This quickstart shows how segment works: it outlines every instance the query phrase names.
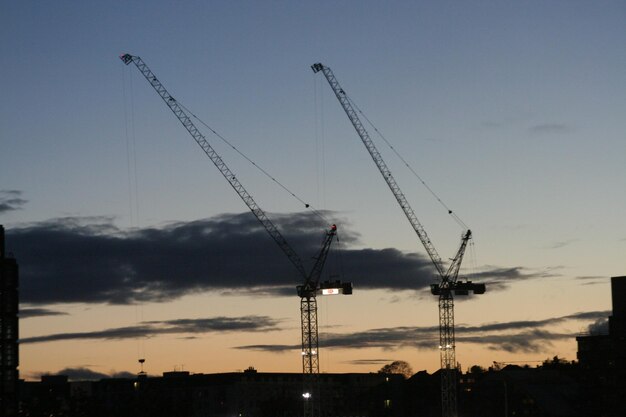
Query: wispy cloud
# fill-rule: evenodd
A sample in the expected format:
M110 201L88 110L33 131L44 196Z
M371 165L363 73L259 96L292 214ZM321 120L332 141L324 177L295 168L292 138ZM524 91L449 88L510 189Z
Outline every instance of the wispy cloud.
M562 248L571 244L579 240L577 239L569 239L567 240L555 242L548 246L547 248L550 249L557 249Z
M67 313L59 311L43 308L22 308L19 312L20 319L25 319L34 317L55 316L63 315L67 315Z
M582 281L582 285L590 285L605 284L609 283L609 279L605 276L580 276L575 278L577 280Z
M472 281L485 283L489 292L506 289L510 284L528 280L551 278L562 276L559 271L562 267L552 267L541 269L531 269L519 266L513 267L503 267L488 265L478 271L473 273L471 276Z
M292 344L287 345L285 344L258 344L254 345L237 346L233 349L257 351L264 352L280 353L284 353L288 351L298 350L302 349L300 345Z
M486 345L487 349L495 351L504 351L512 353L538 353L547 350L552 344L555 341L572 339L575 335L568 333L561 333L548 331L544 330L534 329L511 334L500 335L496 334L462 336L456 339L460 342L470 343Z
M60 333L29 337L20 339L20 344L26 344L73 340L112 340L145 338L165 334L184 334L189 335L216 332L251 332L279 330L278 325L279 321L266 316L248 316L244 317L222 317L191 319L181 319L165 321L148 321L135 326L121 327L89 332Z
M484 121L479 124L480 129L481 128L486 129L491 129L498 128L502 127L505 123L496 121Z
M545 123L543 124L538 124L530 127L529 130L532 133L537 135L552 134L558 134L567 133L571 131L572 127L568 125L561 123Z
M384 365L388 364L397 360L398 359L393 359L389 358L391 359L357 359L343 362L352 365L363 366L380 365Z
M22 198L22 192L18 190L0 190L0 215L7 212L21 209L28 201Z
M576 335L569 333L564 333L550 330L549 327L564 323L568 321L580 321L599 320L611 313L607 311L594 311L590 312L581 312L559 317L540 320L517 321L490 323L474 326L457 325L455 329L457 342L484 345L487 349L513 352L534 353L543 351L555 341L571 339ZM419 349L433 349L437 347L439 342L439 326L411 327L401 327L374 329L356 333L338 334L326 333L321 340L320 345L326 348L349 349L379 348L386 350L393 350L403 347L411 347ZM300 349L299 345L248 345L235 347L239 349L281 353L285 351Z
M512 352L541 352L551 345L553 341L572 339L574 334L551 331L550 328L570 321L591 321L588 331L597 333L603 330L610 311L575 312L569 315L546 319L487 323L475 326L457 325L455 329L457 342L485 345L488 349ZM281 321L265 316L247 316L245 317L222 317L144 322L136 326L122 327L89 332L60 333L37 336L21 339L21 344L26 344L74 340L114 340L143 338L166 334L177 334L185 338L193 338L200 334L215 332L252 332L281 330L278 326ZM404 347L411 347L419 349L435 349L439 343L438 326L402 327L380 328L352 333L325 333L321 335L320 346L333 349L354 349L377 348L391 351ZM255 345L234 346L235 349L280 353L301 349L297 344L259 344ZM375 359L381 363L390 361L386 359ZM362 361L374 361L372 358Z

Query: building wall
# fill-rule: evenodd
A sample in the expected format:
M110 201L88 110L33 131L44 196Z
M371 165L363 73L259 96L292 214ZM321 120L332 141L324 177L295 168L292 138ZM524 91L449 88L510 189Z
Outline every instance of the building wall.
M626 364L626 276L611 277L612 305L613 309L612 314L609 318L609 335L601 335L580 336L576 338L578 345L577 355L581 369L583 373L581 381L585 390L596 401L590 401L590 408L598 409L598 415L610 417L620 417L626 415Z
M609 326L611 337L619 337L623 338L626 337L626 276L611 277L612 305L613 313L609 320Z
M18 410L18 367L19 363L18 338L18 268L16 260L6 255L4 236L4 228L0 225L0 415L7 417L17 416Z

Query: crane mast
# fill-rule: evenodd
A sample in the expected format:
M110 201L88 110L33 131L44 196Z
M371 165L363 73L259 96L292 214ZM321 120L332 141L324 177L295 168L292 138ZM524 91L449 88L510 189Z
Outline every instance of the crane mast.
M439 283L431 285L431 292L439 297L439 315L441 379L442 417L457 417L455 340L454 329L454 307L453 292L467 295L470 289L476 294L485 292L484 284L473 284L469 281L464 283L457 283L461 262L468 242L471 237L471 231L467 230L463 235L460 246L450 266L445 270L441 259L434 246L397 183L362 123L350 100L340 85L330 68L320 63L316 63L311 66L314 73L322 72L349 119L397 201L423 245L437 271L440 278Z
M303 401L304 405L304 417L320 417L320 401L318 381L319 369L318 351L319 347L316 294L319 288L319 279L333 239L336 235L337 227L333 224L326 233L321 249L309 274L306 273L302 260L287 242L278 229L252 197L198 129L191 119L190 115L165 88L155 75L140 57L127 54L123 54L119 57L125 65L134 64L206 154L284 253L299 272L304 281L303 285L297 287L298 294L301 298L303 379L304 387ZM348 295L352 293L352 283L343 283L338 290L342 293Z
M317 306L316 294L318 290L321 273L327 258L331 243L336 234L336 227L333 223L322 244L322 248L317 257L309 275L303 285L297 286L297 292L301 299L300 303L302 332L301 330L303 387L303 417L319 417L321 413L319 378L319 348Z

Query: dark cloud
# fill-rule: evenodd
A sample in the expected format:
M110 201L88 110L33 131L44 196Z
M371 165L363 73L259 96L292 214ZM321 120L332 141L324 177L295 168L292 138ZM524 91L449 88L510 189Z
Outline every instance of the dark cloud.
M59 311L52 310L44 308L22 308L19 312L20 319L24 319L28 318L37 317L52 316L67 315L67 313Z
M135 378L136 375L126 371L120 372L114 372L110 374L103 373L94 371L88 368L84 367L78 367L74 368L65 368L54 374L68 376L69 381L95 381L108 378ZM42 375L48 375L46 374L39 374Z
M165 301L193 292L212 290L223 292L295 296L295 286L303 279L251 213L225 214L208 219L130 231L117 230L109 218L67 218L33 224L7 231L7 244L20 264L22 302L32 304L45 304L66 302L131 303L138 301ZM345 249L341 253L341 267L357 279L359 288L422 289L435 280L429 259L417 254L405 254L395 249L348 249L358 236L340 227L339 232ZM312 222L309 214L272 215L289 244L300 254L308 269L324 237L324 225ZM339 255L330 255L327 270L337 272Z
M20 264L21 298L23 303L34 305L75 302L94 303L128 304L144 301L169 301L187 294L213 290L222 294L282 296L296 296L295 287L303 278L251 213L225 214L202 220L174 223L161 227L123 231L115 227L112 218L102 217L57 219L7 230L7 245ZM354 249L359 236L339 223L339 234L342 244L340 250L336 244L326 265L324 279L333 274L346 281L353 281L356 289L374 289L424 291L436 280L435 270L427 257L417 253L405 253L393 248L377 249ZM311 267L313 256L317 254L324 236L325 226L312 220L308 212L271 216L293 249L301 256L307 270ZM506 283L555 275L545 271L535 272L519 267L506 268L489 266L471 278L489 284L489 291L505 288Z
M576 334L551 331L547 328L569 321L579 321L598 320L611 313L607 311L594 311L590 312L581 312L559 317L539 320L516 321L497 323L490 323L477 326L456 325L455 330L457 343L468 343L484 345L488 349L501 351L527 353L535 353L543 351L555 341L572 339ZM439 326L411 327L402 326L393 328L373 329L361 332L342 334L325 333L320 339L320 346L327 348L357 349L370 348L378 348L388 350L392 350L404 347L411 347L419 349L432 349L437 347L439 343ZM281 352L300 349L300 345L250 345L236 347L240 349L273 352Z
M139 325L86 332L61 333L30 337L20 339L20 344L27 344L71 340L108 340L131 339L151 337L163 334L197 334L215 332L247 332L279 330L277 326L280 321L264 316L249 316L245 317L222 317L191 319L181 319L165 321L153 321L143 322Z
M572 129L571 127L565 124L559 123L543 123L545 124L540 124L530 127L529 131L534 134L558 134L570 132Z
M17 210L21 209L28 201L22 198L21 199L22 192L17 190L0 190L0 215L6 212Z

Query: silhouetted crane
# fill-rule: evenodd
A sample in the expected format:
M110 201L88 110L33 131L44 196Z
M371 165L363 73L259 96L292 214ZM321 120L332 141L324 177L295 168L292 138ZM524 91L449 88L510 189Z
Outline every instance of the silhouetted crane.
M314 73L322 72L380 172L426 250L440 277L439 282L431 285L431 292L439 297L439 313L441 378L442 412L442 417L456 417L457 413L456 386L456 371L454 323L454 309L453 292L457 295L468 295L471 290L476 294L481 294L485 292L485 284L475 284L470 281L464 282L457 282L458 274L467 244L472 235L469 229L464 232L459 249L448 268L446 269L434 246L381 156L359 118L349 98L339 84L330 68L320 63L316 63L311 67Z
M277 228L251 196L191 120L190 113L173 98L154 74L140 57L124 54L119 57L126 65L133 63L138 69L214 164L285 254L298 271L303 279L303 284L297 286L297 293L301 300L302 361L303 365L303 378L304 390L303 394L304 412L304 417L318 417L320 413L319 376L319 350L317 308L316 296L318 292L333 294L341 293L347 295L352 294L352 284L339 282L319 284L320 276L332 242L337 232L337 227L333 224L328 229L311 271L307 274L300 258L287 242Z

